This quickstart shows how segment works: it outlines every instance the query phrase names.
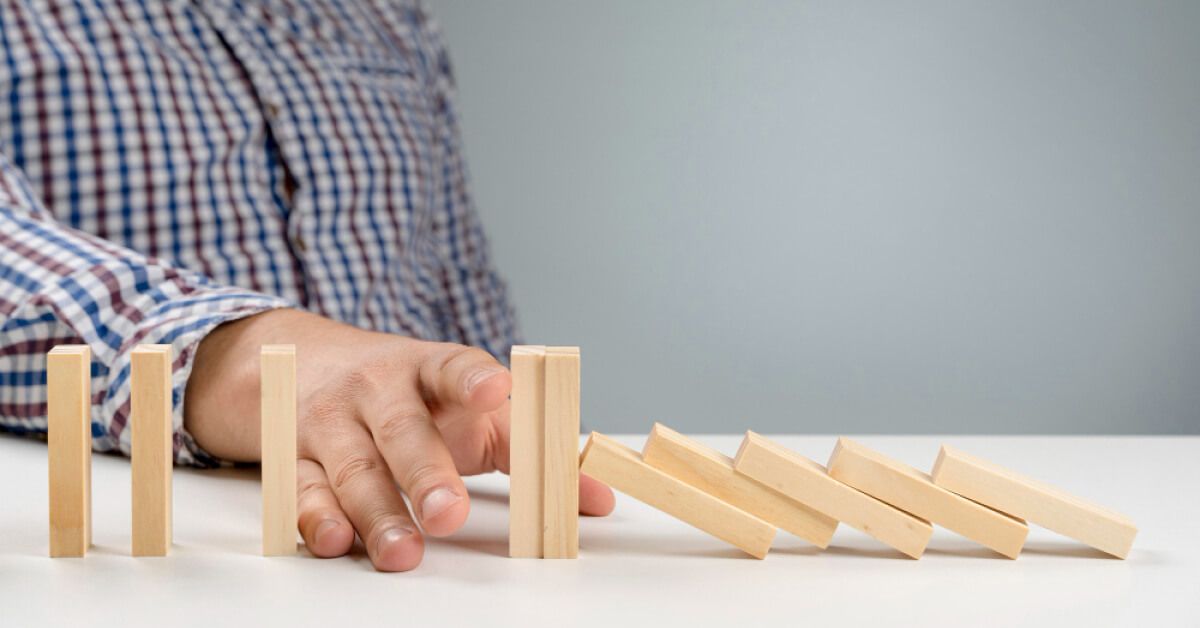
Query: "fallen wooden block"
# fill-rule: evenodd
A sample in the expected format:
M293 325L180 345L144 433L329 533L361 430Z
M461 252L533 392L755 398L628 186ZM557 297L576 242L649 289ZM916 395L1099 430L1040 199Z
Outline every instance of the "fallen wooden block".
M543 554L544 506L545 422L545 346L513 346L511 353L511 369L513 384L510 407L510 441L509 556L516 558L541 558Z
M262 552L264 556L278 556L291 555L297 553L297 424L296 356L294 345L263 345L260 351L261 439L262 531Z
M612 487L741 549L748 554L760 559L766 556L775 534L775 526L649 465L633 450L604 435L592 432L581 454L581 471Z
M139 345L132 351L131 380L131 407L129 428L131 431L132 519L132 555L137 556L166 556L171 543L171 518L173 443L172 402L172 353L170 345Z
M1018 557L1029 529L1024 522L960 496L934 484L928 475L898 461L889 458L847 438L840 438L829 461L828 472L834 478L880 500L916 516L947 528L1013 559Z
M543 515L544 526L542 554L543 558L578 558L580 394L580 353L578 347L547 347L545 355L545 391L544 414L545 429Z
M54 557L82 557L91 545L91 459L92 441L90 411L91 405L90 348L85 345L61 345L53 348L47 355L47 389L49 485L49 556Z
M1118 558L1126 559L1137 532L1135 524L1123 515L1107 510L1061 491L950 447L942 446L932 472L932 479L935 484L969 499L1075 539Z
M831 477L823 466L783 447L753 432L747 432L735 459L734 466L737 471L816 510L858 529L913 558L920 558L932 534L932 526L927 522L886 504Z
M735 471L733 459L716 450L694 441L657 422L653 427L642 452L642 458L648 464L700 490L716 497L750 514L823 548L827 546L837 526L837 521Z

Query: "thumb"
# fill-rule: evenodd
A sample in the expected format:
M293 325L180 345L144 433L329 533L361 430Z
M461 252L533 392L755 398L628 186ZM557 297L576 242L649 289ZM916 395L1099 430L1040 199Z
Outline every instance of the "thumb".
M440 408L459 407L473 413L483 413L495 411L505 403L511 390L512 380L508 370L492 356L481 349L451 344L440 344L422 363L419 372L422 387L430 403Z

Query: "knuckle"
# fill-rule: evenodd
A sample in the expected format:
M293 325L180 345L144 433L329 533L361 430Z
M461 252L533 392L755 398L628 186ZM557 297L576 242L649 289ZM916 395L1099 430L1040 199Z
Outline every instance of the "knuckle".
M318 498L322 492L327 492L333 490L328 481L322 480L306 480L299 483L297 494L297 501L302 503L308 500Z
M374 363L365 363L342 375L336 386L336 396L342 398L352 398L360 396L373 389L380 376L380 367Z
M332 481L336 490L342 490L349 484L363 478L378 469L378 463L374 460L368 457L362 456L351 456L338 465L337 470Z
M445 373L454 365L461 363L473 361L480 358L480 355L485 356L489 355L477 348L468 346L447 344L445 350L438 355L436 360L431 361L431 365L436 373Z
M394 412L381 422L374 430L381 442L388 443L398 442L423 430L431 421L430 415L426 412L416 409Z
M405 475L405 480L404 485L411 498L416 499L417 494L421 492L421 487L433 486L440 483L445 474L442 468L438 465L431 462L421 462L411 466Z
M342 400L353 400L371 396L380 391L393 387L403 375L403 368L389 354L380 356L370 356L360 361L352 368L334 378L331 397Z
M443 368L455 363L463 363L467 364L479 362L491 362L495 360L490 354L477 347L464 346L452 351L443 364Z
M394 511L383 509L374 509L364 515L364 520L367 532L366 537L370 539L375 537L380 533L386 530L396 527L411 530L415 527L409 518L403 515Z
M345 413L339 400L332 398L327 398L320 401L313 403L306 414L306 422L312 429L323 433L335 429L338 424L344 420Z

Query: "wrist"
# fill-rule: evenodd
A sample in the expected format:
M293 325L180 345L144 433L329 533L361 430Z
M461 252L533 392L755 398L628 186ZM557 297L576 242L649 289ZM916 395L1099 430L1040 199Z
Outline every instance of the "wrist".
M280 330L283 322L304 313L288 309L279 309L260 313L225 323L215 328L199 343L184 397L184 417L185 427L200 447L218 458L241 462L257 461L259 457L259 418L258 345L272 343L273 330Z

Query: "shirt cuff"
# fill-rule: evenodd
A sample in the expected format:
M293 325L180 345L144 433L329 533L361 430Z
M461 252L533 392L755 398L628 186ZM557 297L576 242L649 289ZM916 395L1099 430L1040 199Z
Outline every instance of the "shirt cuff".
M68 276L44 296L82 340L93 349L93 397L92 422L94 450L102 452L118 451L127 456L131 453L131 433L129 429L131 356L134 349L140 344L166 344L172 347L172 408L174 460L177 464L208 468L219 466L221 461L202 449L184 427L184 395L199 344L213 329L222 324L269 310L296 305L284 299L231 287L219 286L189 273L168 272L158 277L159 283L148 289L108 291L106 303L98 304L81 297L80 291L71 287L78 284ZM94 280L95 268L86 272Z

